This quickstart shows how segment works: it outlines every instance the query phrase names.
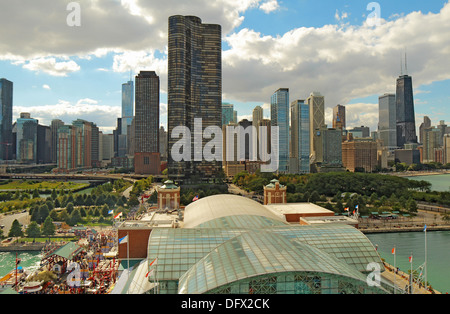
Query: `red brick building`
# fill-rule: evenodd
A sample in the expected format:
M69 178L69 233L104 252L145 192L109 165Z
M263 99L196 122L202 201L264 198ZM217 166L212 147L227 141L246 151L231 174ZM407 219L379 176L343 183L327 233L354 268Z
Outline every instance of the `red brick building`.
M287 203L286 196L286 192L287 188L279 183L279 181L274 179L275 180L272 180L270 184L264 187L264 205L273 204L283 204Z
M170 180L169 180L164 183L166 184L159 188L158 189L158 209L163 210L163 209L167 209L171 210L180 208L180 187L178 187Z

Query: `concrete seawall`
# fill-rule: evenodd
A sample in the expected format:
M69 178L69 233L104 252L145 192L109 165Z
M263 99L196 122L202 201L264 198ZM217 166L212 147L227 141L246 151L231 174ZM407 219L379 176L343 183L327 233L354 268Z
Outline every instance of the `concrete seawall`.
M390 233L411 232L422 232L424 229L424 227L403 227L401 228L363 228L357 229L360 231L365 234L382 233ZM450 226L427 226L427 232L432 231L450 231Z
M34 244L16 244L4 245L0 245L0 252L14 252L33 251L40 251L44 248L45 244L46 243L36 243Z

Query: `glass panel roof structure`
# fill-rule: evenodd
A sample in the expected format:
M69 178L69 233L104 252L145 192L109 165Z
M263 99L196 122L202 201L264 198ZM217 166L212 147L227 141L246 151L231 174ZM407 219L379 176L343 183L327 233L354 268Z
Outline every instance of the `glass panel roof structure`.
M179 283L179 293L204 293L235 281L266 274L289 272L313 272L334 274L365 282L365 276L345 263L314 247L295 241L291 242L283 236L271 232L249 231L227 241L212 251L198 262L181 277Z
M383 270L381 259L369 239L362 233L352 226L340 224L311 225L305 226L287 224L283 219L253 200L225 195L209 197L191 204L185 220L188 228L163 228L153 229L149 239L147 260L151 261L158 259L156 265L149 266L149 270L155 270L155 282L178 282L178 292L195 294L207 292L237 281L263 275L300 272L329 274L333 276L340 276L364 284L368 263L378 263Z

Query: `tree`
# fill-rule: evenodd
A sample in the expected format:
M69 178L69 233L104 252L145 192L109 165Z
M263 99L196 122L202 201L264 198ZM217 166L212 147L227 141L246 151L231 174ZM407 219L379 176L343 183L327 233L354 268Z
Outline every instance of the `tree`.
M42 235L49 236L54 235L56 228L54 224L53 225L53 220L49 217L47 217L44 222L42 228L41 233L42 231Z
M33 223L32 221L28 227L27 227L26 231L27 237L35 239L36 238L40 236L41 234L39 226L34 220Z
M12 224L11 228L8 234L8 237L21 237L24 235L22 230L22 226L17 219L15 219Z
M418 208L417 203L414 199L410 198L407 202L407 210L411 213L417 213Z
M82 219L81 214L78 208L76 209L74 209L70 215L69 219L68 224L73 226L78 224L78 223L82 221Z
M73 203L68 203L66 209L68 214L71 215L72 211L74 210L74 206Z
M45 204L39 207L39 209L38 219L35 221L40 224L44 222L47 217L48 217L50 212L48 206Z
M110 207L106 204L102 207L101 214L104 217L108 216L108 212L110 211Z

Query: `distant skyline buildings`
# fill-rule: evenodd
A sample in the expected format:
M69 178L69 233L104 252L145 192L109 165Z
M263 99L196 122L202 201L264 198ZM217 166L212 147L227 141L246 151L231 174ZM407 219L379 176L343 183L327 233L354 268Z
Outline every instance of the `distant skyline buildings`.
M333 114L332 127L335 128L341 128L339 129L345 130L346 128L346 110L345 106L339 104L333 108Z

